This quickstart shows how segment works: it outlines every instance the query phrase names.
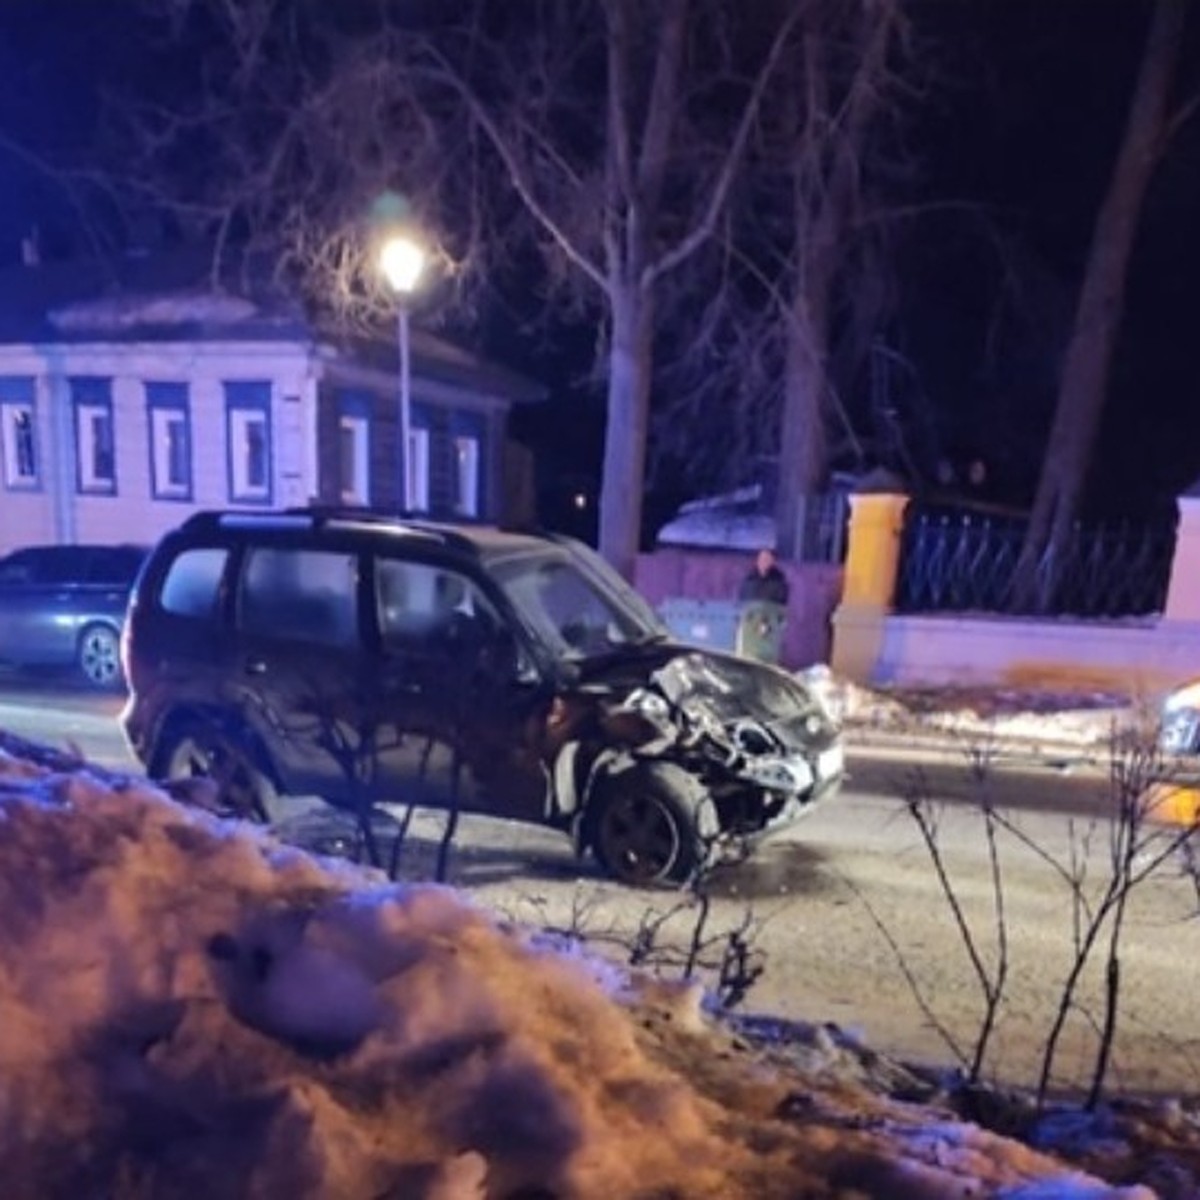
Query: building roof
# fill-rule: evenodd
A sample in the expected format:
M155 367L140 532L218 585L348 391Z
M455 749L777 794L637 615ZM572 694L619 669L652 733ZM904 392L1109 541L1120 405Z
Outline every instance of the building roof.
M230 274L214 287L211 256L197 251L174 251L164 254L85 259L12 266L0 269L0 346L124 342L301 342L328 347L337 358L392 373L398 369L398 351L395 337L350 336L313 324L296 297L269 283L246 289ZM545 388L531 380L415 326L411 330L412 371L416 377L477 388L519 403L544 399Z

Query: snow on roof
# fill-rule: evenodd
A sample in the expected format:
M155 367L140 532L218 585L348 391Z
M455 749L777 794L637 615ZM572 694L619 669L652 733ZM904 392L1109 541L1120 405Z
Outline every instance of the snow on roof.
M702 1016L691 991L631 978L583 953L563 954L527 931L508 927L446 887L389 884L376 874L287 848L264 833L179 806L145 781L73 768L0 735L0 836L0 1164L7 1197L264 1196L462 1200L541 1195L584 1200L663 1196L728 1200L844 1196L1150 1197L1144 1188L1109 1189L1019 1144L847 1085L828 1087L767 1066Z
M773 516L763 510L764 503L762 485L754 484L729 492L690 501L681 505L676 515L658 530L657 544L736 549L752 551L775 545L776 528Z
M120 333L146 326L184 325L194 323L214 325L234 325L247 321L258 314L257 305L244 298L207 291L189 290L166 295L118 295L73 303L50 311L47 315L54 328L66 332L90 332L98 335Z

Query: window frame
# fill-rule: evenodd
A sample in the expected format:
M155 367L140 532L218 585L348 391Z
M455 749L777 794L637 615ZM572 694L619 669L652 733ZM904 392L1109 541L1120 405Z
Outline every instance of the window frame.
M353 391L338 392L338 485L341 504L369 506L371 500L371 469L372 403L369 394ZM346 479L344 449L347 436L351 441L351 479Z
M42 490L41 449L38 433L38 409L34 377L22 376L0 377L0 455L6 491L29 492ZM16 419L23 414L28 422L28 453L31 460L31 470L28 474L21 470L21 436L16 430Z
M412 510L419 513L429 513L431 509L431 436L428 425L414 423L410 426L406 467L411 474L410 493L413 499Z
M92 496L114 496L118 493L117 445L111 379L106 377L78 376L67 378L72 414L76 486L76 494ZM101 422L99 429L106 430L109 470L107 476L100 469L105 438L103 433L98 434L97 419Z
M456 516L468 519L481 519L486 507L486 464L487 426L485 413L460 410L452 412L449 424L449 449L452 482L451 509ZM470 454L473 471L468 486L464 487L462 454L465 449Z
M270 507L274 501L274 449L272 437L272 383L264 380L224 381L227 484L227 493L231 503L259 507ZM263 437L263 470L265 481L261 486L250 484L251 448L248 440L241 449L243 456L239 461L237 443L239 436L248 432L252 423L261 425Z
M194 464L191 407L189 386L186 382L149 380L144 383L146 399L148 449L151 489L153 499L181 502L189 502L193 499L194 485ZM184 448L184 481L177 483L169 479L172 460L170 441L170 428L178 420L182 421ZM166 444L160 447L160 437L166 437ZM160 435L159 418L164 422Z

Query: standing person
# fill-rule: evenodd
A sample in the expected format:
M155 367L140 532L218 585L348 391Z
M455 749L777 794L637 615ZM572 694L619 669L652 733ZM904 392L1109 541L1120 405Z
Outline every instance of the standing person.
M763 601L777 604L786 607L789 597L789 585L785 575L778 565L774 551L768 547L758 550L754 564L740 585L738 599L743 602Z
M735 649L738 654L773 663L779 661L783 630L789 596L789 585L785 574L778 565L774 551L764 547L757 553L754 564L740 585L738 595L741 611L737 629Z

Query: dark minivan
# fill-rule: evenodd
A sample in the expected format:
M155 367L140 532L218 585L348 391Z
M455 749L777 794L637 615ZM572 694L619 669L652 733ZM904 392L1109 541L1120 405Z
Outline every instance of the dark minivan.
M115 687L121 680L119 644L130 592L147 552L145 547L125 545L42 545L20 548L0 559L0 661L20 667L73 667L83 682L96 687Z
M789 824L835 790L843 772L840 734L818 699L796 678L770 666L673 642L649 606L594 552L572 539L413 521L362 510L201 513L164 538L151 555L132 600L123 648L131 693L122 718L131 748L156 779L206 775L216 780L228 809L271 820L283 794L316 795L348 809L383 802L476 812L558 827L616 877L641 884L684 880L726 839L745 842Z

